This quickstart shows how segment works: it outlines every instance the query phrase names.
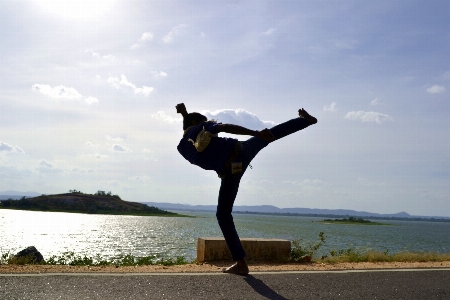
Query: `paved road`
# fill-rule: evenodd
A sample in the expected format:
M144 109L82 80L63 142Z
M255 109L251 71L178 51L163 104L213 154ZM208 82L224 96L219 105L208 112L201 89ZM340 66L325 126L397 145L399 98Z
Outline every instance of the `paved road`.
M76 275L60 274L45 274L34 276L21 275L17 276L10 276L0 273L0 299L137 299L297 299L450 299L450 269L444 270L412 270L348 272L339 272L255 273L245 277L223 274L193 274L189 275L145 274L80 274Z

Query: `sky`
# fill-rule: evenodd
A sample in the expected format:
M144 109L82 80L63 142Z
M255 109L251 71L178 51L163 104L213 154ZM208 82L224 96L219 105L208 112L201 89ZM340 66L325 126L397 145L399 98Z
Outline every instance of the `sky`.
M304 108L318 119L318 123L272 144L259 153L242 179L235 205L273 205L281 208L294 207L356 210L387 214L401 212L425 216L450 216L450 58L450 1L381 0L377 1L264 1L120 1L109 0L23 1L3 0L0 6L0 191L31 191L44 194L64 193L74 189L87 193L110 191L126 201L216 205L220 181L215 171L206 171L187 162L176 150L182 134L181 116L176 114L175 105L185 102L188 112L200 112L223 123L232 123L258 131L297 117L298 108ZM236 136L245 141L249 136Z

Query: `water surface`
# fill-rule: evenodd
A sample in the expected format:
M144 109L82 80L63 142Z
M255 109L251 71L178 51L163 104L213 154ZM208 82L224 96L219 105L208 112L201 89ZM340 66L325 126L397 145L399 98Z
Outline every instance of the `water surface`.
M2 231L0 242L0 250L3 254L8 251L15 253L28 246L34 246L47 258L53 255L61 255L65 252L74 252L79 255L95 256L99 253L102 258L109 258L123 254L132 254L136 256L145 256L157 254L167 257L185 256L189 259L194 259L196 255L197 237L222 236L213 212L181 212L197 218L134 216L118 216L9 210L1 209L0 214L0 227ZM356 248L362 250L372 249L382 251L388 250L390 253L402 251L429 251L450 253L450 223L411 221L375 221L392 224L388 226L371 226L321 223L324 218L246 214L235 214L234 218L240 237L269 238L278 238L292 240L302 240L306 245L318 241L320 231L326 234L326 242L317 254L321 255L333 250Z

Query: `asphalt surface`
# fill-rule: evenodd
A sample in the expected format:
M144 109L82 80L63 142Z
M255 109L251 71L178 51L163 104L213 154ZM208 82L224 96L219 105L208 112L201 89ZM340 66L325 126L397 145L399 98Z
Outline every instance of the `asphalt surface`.
M226 274L137 274L66 274L10 275L0 274L0 299L4 300L11 299L428 299L450 299L450 269L439 270L402 270L327 272L302 272L254 273L245 277Z

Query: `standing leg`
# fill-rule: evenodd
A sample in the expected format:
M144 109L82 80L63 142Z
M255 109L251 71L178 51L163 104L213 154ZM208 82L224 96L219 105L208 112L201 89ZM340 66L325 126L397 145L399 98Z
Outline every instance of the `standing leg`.
M241 174L235 174L233 175L229 174L222 179L219 195L216 216L224 237L232 256L232 259L236 261L245 257L245 252L240 242L234 223L232 215L232 209L238 190L241 177Z
M243 173L237 174L229 174L222 179L220 190L216 215L218 222L228 247L231 253L232 258L236 263L232 266L223 270L224 272L242 275L247 275L249 271L246 263L244 259L246 254L243 248L236 230L232 215L232 209L238 190L240 181Z

